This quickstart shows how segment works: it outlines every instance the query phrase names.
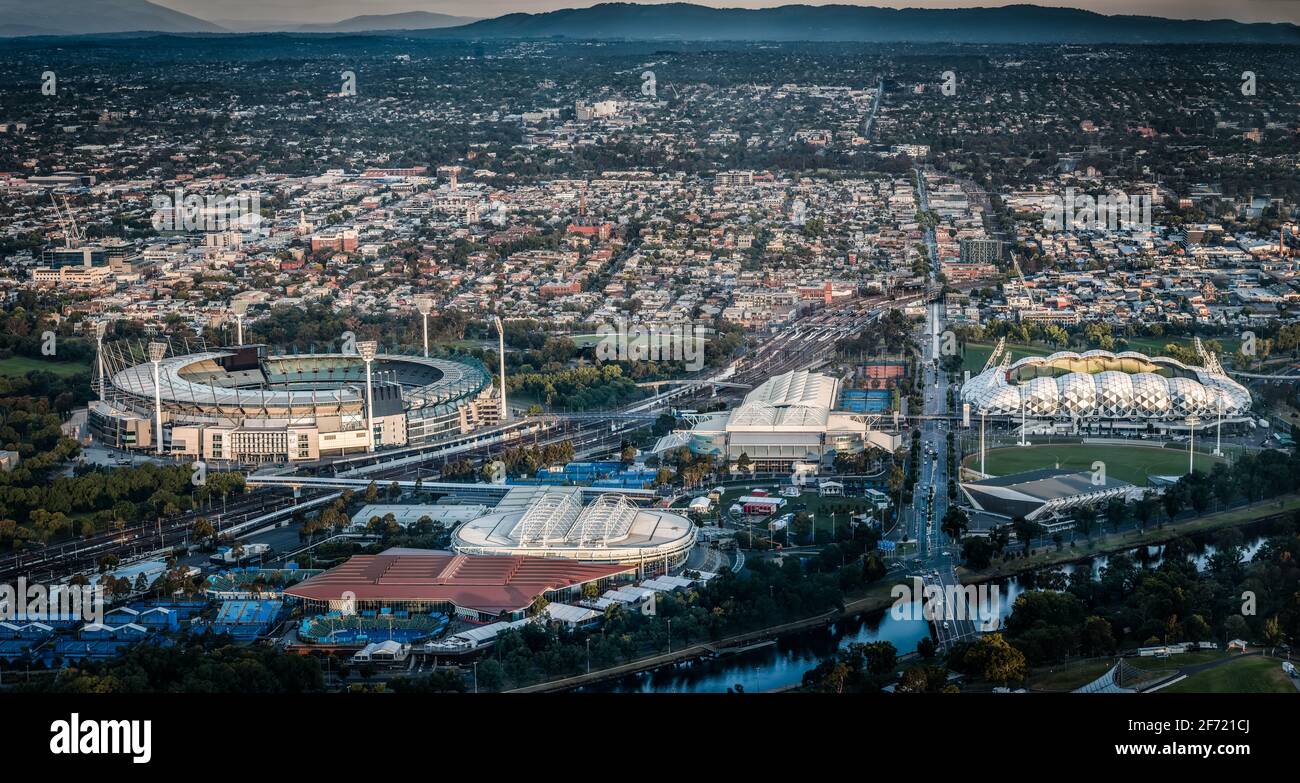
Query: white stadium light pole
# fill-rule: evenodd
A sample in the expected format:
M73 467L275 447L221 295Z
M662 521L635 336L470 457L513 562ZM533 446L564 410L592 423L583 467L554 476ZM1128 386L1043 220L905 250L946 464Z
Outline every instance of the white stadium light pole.
M499 369L501 390L501 408L500 423L505 423L509 421L510 415L507 402L506 383L506 377L504 355L504 326L499 316L494 317L494 324L498 333L499 343L498 349L499 359Z
M366 383L366 421L368 434L367 441L367 450L373 452L375 447L374 440L373 417L373 407L371 373L371 366L377 352L377 343L373 341L361 341L356 344L358 353L365 363Z
M156 341L148 344L149 358L153 365L153 371L155 406L155 422L154 435L156 446L155 452L159 455L163 455L163 443L160 382L160 362L164 357L168 347L167 343Z
M432 309L433 303L431 299L427 297L417 297L415 301L416 308L422 317L423 349L423 354L426 359L429 355L428 332L428 317Z
M248 308L248 302L243 300L232 300L231 308L236 320L237 334L236 345L243 346L242 319Z
M1195 426L1200 423L1200 419L1194 415L1188 417L1186 421L1189 429L1189 469L1188 474L1191 475L1194 471L1194 440Z
M987 409L981 409L980 412L980 474L987 475L985 467L985 456L986 452L985 441L985 418L987 413Z
M1217 413L1216 436L1216 443L1214 453L1215 456L1222 456L1221 443L1221 432L1223 413L1223 399L1220 395L1217 400Z
M99 377L98 391L100 401L105 401L105 374L103 352L103 342L107 327L107 321L100 321L95 324L97 362Z

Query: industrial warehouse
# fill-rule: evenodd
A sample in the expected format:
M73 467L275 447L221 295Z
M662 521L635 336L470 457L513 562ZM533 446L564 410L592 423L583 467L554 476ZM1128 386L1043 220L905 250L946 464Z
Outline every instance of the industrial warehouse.
M157 341L143 345L126 341L100 345L95 383L100 399L89 404L89 422L95 435L110 447L236 463L303 462L424 442L440 435L461 433L499 421L501 399L493 390L491 373L473 359L451 359L381 353L374 342L357 342L355 353L270 354L264 345L244 345L220 350L176 351L172 343Z
M745 454L756 470L788 471L797 463L819 463L841 452L857 452L873 447L892 453L901 443L901 437L873 428L878 416L834 408L840 397L840 380L830 375L800 370L772 377L746 394L740 405L730 412L686 415L693 427L662 437L655 447L656 452L687 446L695 453L721 456L733 463Z

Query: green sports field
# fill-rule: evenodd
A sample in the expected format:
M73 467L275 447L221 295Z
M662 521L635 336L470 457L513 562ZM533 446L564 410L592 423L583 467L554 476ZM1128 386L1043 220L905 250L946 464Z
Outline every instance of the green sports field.
M87 365L74 362L63 362L49 361L20 356L14 356L0 361L0 376L23 377L28 373L34 371L42 371L65 377L89 370Z
M1146 485L1148 475L1180 475L1186 472L1188 464L1187 451L1149 446L1061 444L1046 444L1023 447L1014 446L991 449L987 452L986 469L991 475L1003 475L1039 469L1057 467L1091 471L1094 462L1099 460L1105 463L1108 476L1139 485ZM1210 470L1220 458L1197 452L1195 466L1197 470ZM979 470L978 453L967 456L963 463L966 467Z
M1296 694L1297 690L1289 678L1281 669L1280 659L1263 656L1251 656L1241 658L1191 675L1186 679L1161 690L1160 693L1283 693Z

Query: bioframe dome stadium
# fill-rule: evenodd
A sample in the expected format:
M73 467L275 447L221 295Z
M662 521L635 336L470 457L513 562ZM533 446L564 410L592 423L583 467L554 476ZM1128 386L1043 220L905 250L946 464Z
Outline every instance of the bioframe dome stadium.
M373 343L358 343L358 353L269 354L266 346L252 345L194 352L176 351L168 342L117 342L100 346L95 382L100 399L90 404L90 428L107 446L244 464L307 461L423 442L439 435L462 432L498 421L500 411L489 371L475 361L380 353Z
M976 415L1023 417L1027 420L1060 422L1075 426L1100 423L1113 428L1142 428L1163 422L1185 427L1190 418L1198 428L1245 418L1253 404L1249 391L1226 374L1215 356L1205 351L1197 340L1197 349L1206 366L1194 367L1168 357L1152 357L1136 352L1113 353L1096 349L1082 353L1063 351L1044 357L1027 357L1011 363L1009 355L1000 356L1003 344L999 345L983 371L962 386L961 397Z

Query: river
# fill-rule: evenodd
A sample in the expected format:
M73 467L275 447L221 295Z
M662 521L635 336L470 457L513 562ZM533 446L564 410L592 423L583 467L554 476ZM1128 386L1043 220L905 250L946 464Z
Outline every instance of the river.
M844 619L830 626L780 638L773 644L728 656L690 661L584 687L581 692L652 693L720 693L739 685L748 693L783 689L801 684L804 673L850 644L888 641L894 644L900 654L914 652L921 639L930 635L928 623L922 619L898 619L885 609ZM997 586L997 615L1001 621L1009 616L1017 596L1026 589L1021 578L1011 577L989 584ZM1266 539L1255 535L1242 543L1245 561L1253 559ZM1162 562L1163 546L1147 547L1145 566L1155 568ZM1207 544L1194 558L1198 570L1204 571L1216 549ZM1094 578L1098 577L1109 559L1103 555L1094 558L1092 565ZM1068 564L1059 568L1071 575L1081 564ZM988 611L984 625L987 631L991 626L993 613ZM1137 558L1139 553L1135 548L1129 554ZM992 590L983 595L991 600Z

